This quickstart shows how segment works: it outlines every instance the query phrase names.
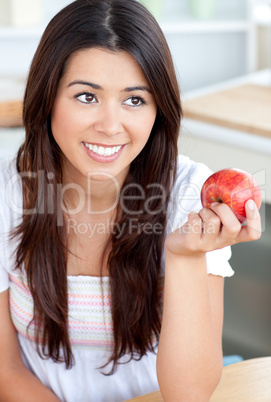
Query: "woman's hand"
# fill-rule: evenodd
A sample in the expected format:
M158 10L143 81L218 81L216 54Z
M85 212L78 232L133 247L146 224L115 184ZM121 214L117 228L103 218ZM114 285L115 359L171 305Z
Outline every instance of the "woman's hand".
M206 252L221 248L241 242L245 242L259 239L261 236L261 222L260 215L253 200L249 200L245 205L247 218L246 225L242 225L228 206L222 203L213 203L211 209L203 208L197 213L192 211L188 216L188 221L180 228L174 231L167 237L165 245L167 252L175 255L190 256L200 256L205 254Z

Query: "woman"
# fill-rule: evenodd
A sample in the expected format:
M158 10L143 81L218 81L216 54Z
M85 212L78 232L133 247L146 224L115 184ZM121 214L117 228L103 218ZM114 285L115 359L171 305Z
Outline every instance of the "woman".
M233 275L228 262L230 244L259 238L260 218L252 202L247 203L248 225L243 228L226 205L213 204L212 209L201 209L199 194L202 183L211 172L207 168L184 157L177 158L177 144L181 115L180 97L171 56L160 28L147 10L136 0L77 0L56 15L46 29L33 60L25 92L23 113L26 138L17 155L17 161L1 163L1 205L0 310L2 323L0 333L0 400L41 401L122 401L160 388L165 401L208 401L220 379L222 366L223 277Z

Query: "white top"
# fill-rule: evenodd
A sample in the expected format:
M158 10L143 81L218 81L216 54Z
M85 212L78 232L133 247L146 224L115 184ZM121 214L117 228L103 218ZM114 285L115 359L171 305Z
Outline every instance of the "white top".
M113 343L112 326L110 309L111 301L108 276L102 279L103 297L101 290L101 282L99 277L83 276L68 276L69 324L69 332L75 364L70 370L65 369L65 363L55 363L50 360L42 360L37 353L33 340L33 329L31 325L27 334L27 326L32 317L33 305L32 297L28 287L24 269L20 271L14 269L14 251L16 247L16 241L9 241L7 234L21 221L22 205L21 181L16 172L14 161L1 161L0 167L0 292L10 288L10 309L13 322L17 330L22 356L27 367L49 388L63 401L72 402L119 402L154 391L159 389L156 374L156 355L150 352L139 361L132 360L128 363L119 365L116 373L110 376L104 376L98 368L106 363L111 353ZM178 177L172 195L168 211L167 233L184 224L188 214L191 210L198 211L202 208L200 201L200 192L203 182L212 173L205 165L194 163L188 157L180 156L178 160ZM207 270L209 274L224 276L231 276L233 272L228 262L231 254L230 248L219 250L207 253ZM130 360L128 355L122 361Z

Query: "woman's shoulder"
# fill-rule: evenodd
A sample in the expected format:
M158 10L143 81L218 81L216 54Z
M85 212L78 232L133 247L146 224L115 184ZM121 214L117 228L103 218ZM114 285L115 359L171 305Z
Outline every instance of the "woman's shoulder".
M16 168L16 159L10 160L1 160L0 163L0 278L1 282L0 291L5 290L8 286L8 273L15 273L13 268L14 266L14 252L17 244L15 240L11 240L10 235L11 232L20 222L22 214L22 202L21 181Z
M5 185L9 183L12 178L17 177L18 177L16 166L16 158L11 158L13 159L4 159L0 160L0 183L3 185ZM5 190L5 188L3 189L2 185L1 187L1 190Z
M197 185L201 187L204 182L212 173L212 172L208 166L200 162L193 161L187 156L180 154L177 159L177 174L176 178L175 187L177 187L181 184L186 183L186 184L190 183L195 186Z
M187 156L179 155L177 161L177 173L170 199L168 210L168 232L170 232L176 228L182 226L187 219L189 212L194 211L198 212L202 207L200 195L202 186L204 182L212 173L212 172L205 164L193 161Z
M179 155L177 161L177 172L176 177L173 188L172 194L172 198L175 199L176 197L184 199L187 198L191 201L196 200L200 201L200 194L202 186L205 181L212 173L209 167L202 163L193 161L187 156Z

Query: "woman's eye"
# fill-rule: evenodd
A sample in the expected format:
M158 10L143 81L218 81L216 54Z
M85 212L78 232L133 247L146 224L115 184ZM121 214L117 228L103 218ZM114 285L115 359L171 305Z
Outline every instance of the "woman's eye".
M142 98L138 97L132 97L128 99L124 102L130 106L140 106L146 103Z
M79 101L83 103L87 103L87 104L96 102L96 98L94 94L90 93L82 93L77 95L76 96L76 97Z

